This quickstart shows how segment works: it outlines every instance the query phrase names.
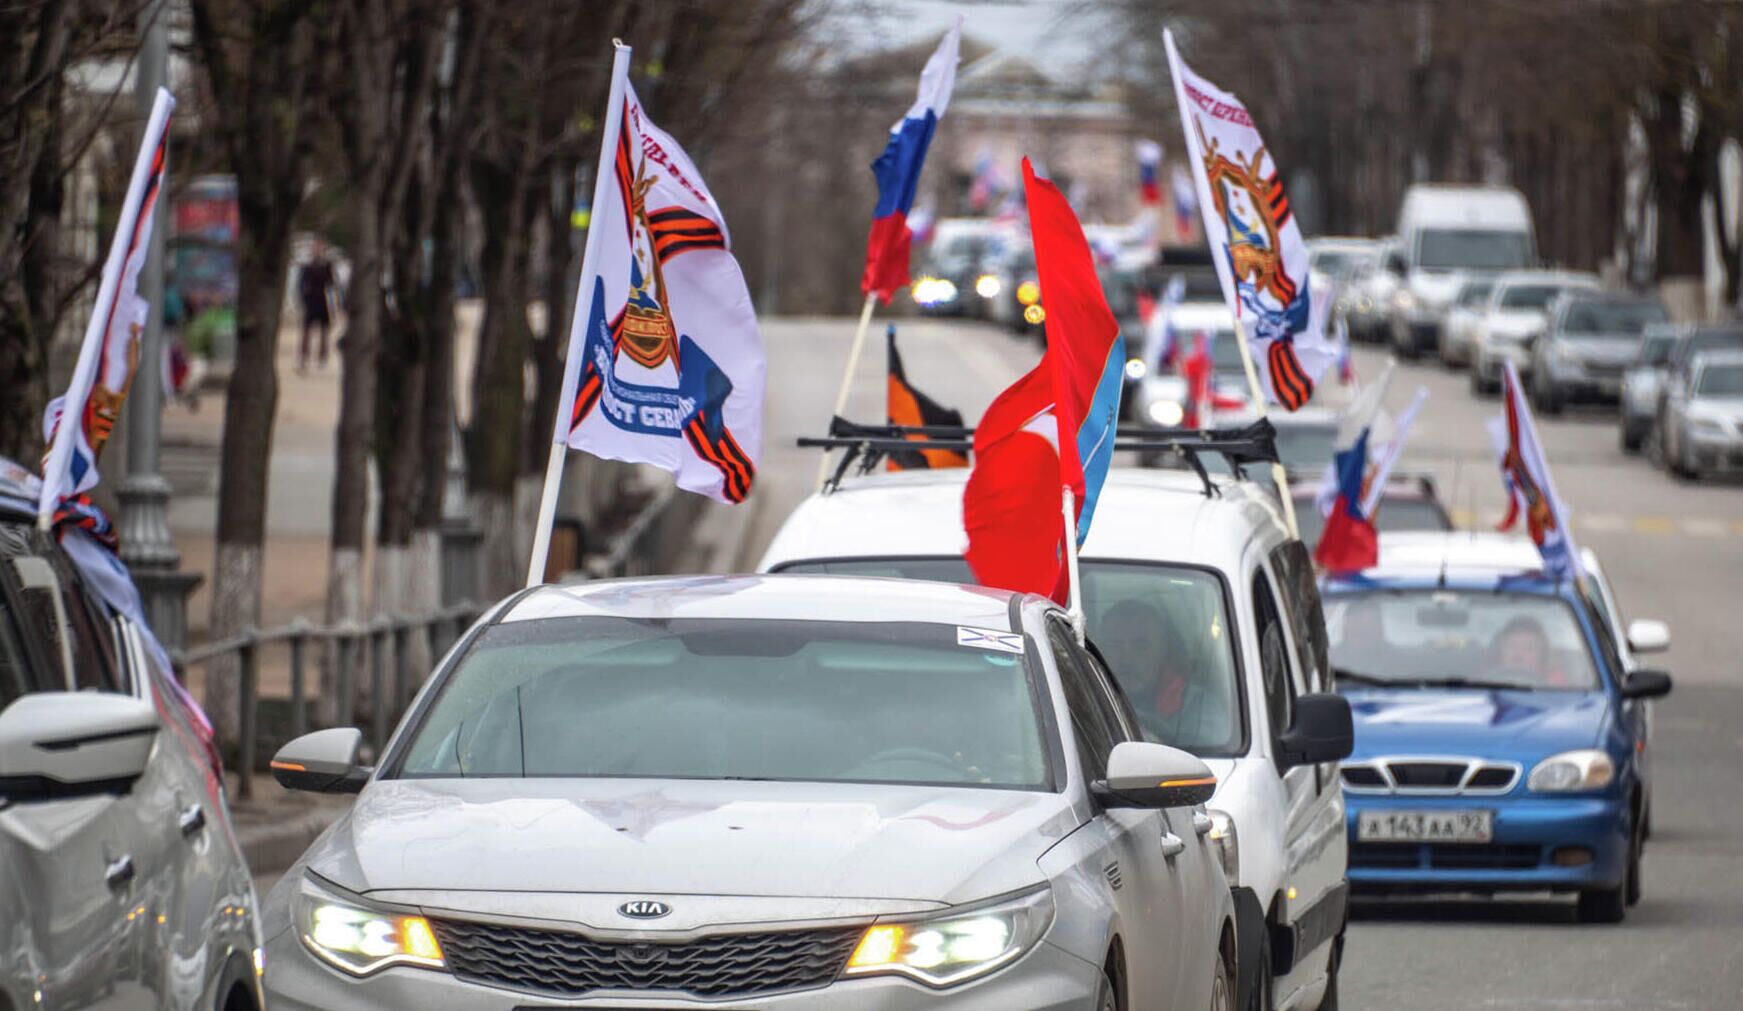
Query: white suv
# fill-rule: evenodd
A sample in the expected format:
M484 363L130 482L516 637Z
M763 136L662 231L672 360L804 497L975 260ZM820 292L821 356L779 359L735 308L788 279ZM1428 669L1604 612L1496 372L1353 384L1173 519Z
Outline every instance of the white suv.
M1256 484L1218 479L1213 495L1188 472L1115 468L1104 486L1081 562L1087 629L1135 707L1146 736L1196 753L1214 770L1220 783L1209 807L1238 918L1239 1008L1334 1007L1348 893L1345 812L1335 764L1350 748L1348 704L1331 693L1323 619L1311 562L1303 544L1289 536L1271 493ZM879 474L812 497L796 508L762 559L760 571L836 573L972 583L963 555L962 498L966 469Z

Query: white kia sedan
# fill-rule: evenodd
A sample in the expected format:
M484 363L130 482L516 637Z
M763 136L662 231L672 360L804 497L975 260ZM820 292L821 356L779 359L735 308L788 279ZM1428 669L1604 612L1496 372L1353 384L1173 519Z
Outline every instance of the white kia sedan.
M953 585L822 576L664 578L536 588L508 599L480 622L440 666L373 771L358 765L359 733L332 729L291 742L273 762L281 781L296 788L362 791L354 807L282 880L266 904L266 986L274 1009L837 1009L1231 1009L1235 952L1232 903L1202 808L1216 781L1199 758L1142 739L1134 710L1055 605L1042 598Z

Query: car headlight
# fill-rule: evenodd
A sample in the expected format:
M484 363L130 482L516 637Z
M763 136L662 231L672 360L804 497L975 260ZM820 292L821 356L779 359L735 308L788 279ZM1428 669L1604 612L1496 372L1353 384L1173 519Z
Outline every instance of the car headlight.
M1041 325L1044 321L1046 316L1044 307L1037 303L1026 307L1023 315L1026 322L1035 325Z
M296 926L305 946L320 959L352 975L366 976L397 964L437 969L446 968L440 946L427 919L421 916L374 908L333 895L306 881L294 901Z
M1141 358L1131 358L1125 363L1124 374L1130 380L1141 380L1146 374L1148 370L1147 363Z
M1229 884L1233 887L1239 883L1239 871L1238 836L1235 824L1231 816L1225 812L1210 808L1207 813L1211 820L1211 828L1208 834L1210 840L1214 847Z
M1181 424L1185 416L1183 407L1180 403L1169 400L1158 400L1150 402L1146 409L1146 413L1151 421L1160 427L1172 427Z
M1040 300L1040 290L1037 282L1032 280L1025 280L1019 284L1016 290L1016 296L1019 303L1025 306L1032 306Z
M1042 938L1051 923L1055 911L1050 889L1045 886L1021 896L978 908L950 911L930 918L876 923L866 929L844 972L849 976L900 974L934 987L952 986L986 974L1020 957Z
M995 275L989 273L980 275L975 282L975 292L984 299L991 299L997 297L1002 288L1001 280Z
M1694 432L1706 435L1725 435L1725 428L1717 419L1703 416L1690 416L1690 426Z
M1615 774L1614 763L1605 751L1594 749L1580 749L1557 754L1543 760L1534 767L1527 781L1528 788L1534 792L1574 792L1599 790L1611 784Z

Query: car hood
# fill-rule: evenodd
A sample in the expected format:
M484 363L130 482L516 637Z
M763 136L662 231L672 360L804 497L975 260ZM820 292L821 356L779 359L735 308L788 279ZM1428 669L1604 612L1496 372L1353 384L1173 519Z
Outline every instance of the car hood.
M906 786L719 781L539 779L377 781L366 788L351 811L310 851L306 866L323 877L360 894L385 890L821 897L959 902L1012 891L1041 881L1036 859L1081 823L1065 797L1056 793Z
M1688 413L1690 417L1729 422L1734 425L1743 426L1743 399L1736 397L1699 397L1689 403Z
M1516 335L1527 334L1539 331L1545 324L1547 316L1542 310L1520 309L1492 311L1487 318L1487 326L1491 333Z
M1347 691L1356 731L1352 759L1405 755L1470 755L1527 762L1561 751L1594 746L1601 738L1608 719L1608 700L1602 692L1404 689Z

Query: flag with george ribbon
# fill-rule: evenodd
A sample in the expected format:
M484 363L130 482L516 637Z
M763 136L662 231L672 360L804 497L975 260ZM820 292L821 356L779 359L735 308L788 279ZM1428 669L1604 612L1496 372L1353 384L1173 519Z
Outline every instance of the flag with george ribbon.
M604 458L655 465L673 473L680 488L733 504L751 494L760 453L766 360L749 291L731 250L725 217L697 169L675 140L651 122L627 80L617 82L616 128L592 210L587 261L581 277L569 347L560 442Z
M1509 499L1509 509L1497 529L1512 530L1523 516L1527 532L1538 549L1546 573L1559 579L1579 579L1584 574L1579 551L1572 537L1566 506L1555 490L1547 459L1516 368L1510 360L1504 360L1501 415L1489 421L1489 432L1498 457L1502 480Z
M895 291L908 285L912 236L907 217L912 208L926 153L938 122L947 107L954 85L960 44L961 22L960 15L929 59L922 72L916 100L905 115L892 127L887 145L872 167L879 191L868 242L861 292L887 303Z
M155 218L154 211L164 185L167 167L169 121L175 102L167 90L159 89L138 152L73 375L65 393L51 402L45 412L44 433L48 446L37 510L40 524L47 528L63 500L81 494L98 484L97 461L120 417L123 405L139 367L140 343L151 306L139 295L138 280L146 259ZM154 366L147 370L148 381L156 381L160 371Z
M1120 329L1100 286L1089 244L1068 202L1051 182L1037 177L1027 158L1023 170L1039 283L1047 293L1046 350L1043 361L994 400L977 428L974 443L975 465L964 491L964 522L968 537L967 561L982 585L1043 594L1065 603L1068 585L1062 490L1073 492L1078 545L1087 537L1113 452L1126 355Z
M962 426L963 418L959 411L942 406L912 385L908 379L896 343L896 328L892 323L886 331L888 376L887 383L887 419L889 424L900 426ZM907 439L923 444L915 449L891 452L887 460L887 470L932 469L964 467L969 463L966 453L953 449L923 448L926 435L908 434Z
M1319 378L1336 359L1338 352L1326 333L1329 300L1311 290L1306 247L1284 191L1280 172L1245 106L1236 97L1195 74L1179 57L1170 34L1165 39L1208 243L1227 300L1241 325L1267 398L1293 412L1308 401Z

